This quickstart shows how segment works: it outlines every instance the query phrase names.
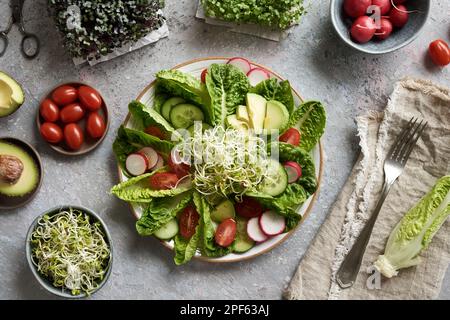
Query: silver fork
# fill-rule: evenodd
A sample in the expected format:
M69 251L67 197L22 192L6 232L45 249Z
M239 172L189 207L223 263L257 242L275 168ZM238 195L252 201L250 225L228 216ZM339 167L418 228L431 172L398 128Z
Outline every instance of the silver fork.
M340 287L344 289L353 285L359 271L364 253L371 235L376 219L392 185L401 174L412 151L428 123L422 120L418 123L418 119L413 117L402 131L387 155L384 164L384 172L385 180L380 198L374 211L356 240L352 248L348 253L336 274L336 280Z

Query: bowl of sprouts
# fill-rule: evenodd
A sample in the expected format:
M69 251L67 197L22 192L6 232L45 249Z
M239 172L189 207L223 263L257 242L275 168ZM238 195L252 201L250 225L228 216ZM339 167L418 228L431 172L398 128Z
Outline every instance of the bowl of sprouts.
M106 226L102 219L90 209L78 206L58 206L45 212L37 217L29 228L26 240L26 255L31 270L36 279L47 291L58 296L66 298L83 298L88 297L100 289L107 281L111 272L113 257L111 238Z

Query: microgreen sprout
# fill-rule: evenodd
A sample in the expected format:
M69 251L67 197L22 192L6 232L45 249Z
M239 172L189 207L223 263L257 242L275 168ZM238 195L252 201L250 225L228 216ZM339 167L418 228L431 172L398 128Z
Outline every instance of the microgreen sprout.
M47 278L56 287L70 290L73 295L77 295L83 292L89 294L95 290L105 275L110 259L110 249L105 240L105 235L100 222L90 222L91 217L81 211L70 208L59 212L53 215L45 215L39 220L31 238L32 248L32 261L38 272Z

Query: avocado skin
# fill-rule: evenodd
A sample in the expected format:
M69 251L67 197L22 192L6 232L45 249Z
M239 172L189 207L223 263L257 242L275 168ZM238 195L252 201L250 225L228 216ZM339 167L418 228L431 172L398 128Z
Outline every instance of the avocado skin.
M9 116L15 112L24 104L25 100L25 96L24 91L21 85L12 77L8 74L0 70L0 80L10 87L13 92L11 96L17 99L11 98L11 104L9 108L3 109L5 108L0 108L0 118Z

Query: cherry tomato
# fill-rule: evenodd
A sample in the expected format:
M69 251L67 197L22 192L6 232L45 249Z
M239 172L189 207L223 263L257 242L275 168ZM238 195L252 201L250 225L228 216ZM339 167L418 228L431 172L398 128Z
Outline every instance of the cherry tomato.
M441 66L445 66L449 64L450 62L450 50L448 44L443 40L441 38L430 43L429 48L429 54L432 60L436 65Z
M219 246L223 247L227 247L231 245L235 239L236 235L236 232L237 228L235 220L231 218L228 218L218 225L215 235L215 241Z
M145 129L145 131L146 133L159 138L159 139L164 140L165 138L165 136L161 129L157 126L150 126Z
M247 218L251 218L260 216L263 212L263 208L261 204L256 200L252 198L243 196L242 202L236 202L235 207L236 212L241 216Z
M290 128L283 134L279 137L279 141L287 143L295 146L299 146L300 142L300 133L297 129L293 128Z
M58 106L50 99L46 99L41 103L40 108L40 114L45 121L48 122L56 122L59 118L60 114Z
M103 117L96 112L92 112L88 117L86 125L86 128L89 135L93 138L101 138L103 135L106 129L105 121L104 121Z
M84 141L84 137L83 132L79 125L72 123L67 125L66 125L64 129L64 133L65 141L68 147L73 150L79 150Z
M172 157L172 155L171 154L168 158L168 165L171 170L172 171L179 177L177 178L181 178L189 174L190 168L191 167L187 164L183 163L175 163Z
M152 189L159 190L165 190L173 188L177 183L179 179L178 178L176 174L172 173L156 173L150 177L150 185Z
M52 94L52 98L55 103L60 106L68 105L68 104L72 103L77 100L78 96L77 90L73 87L68 85L63 85L54 90Z
M394 27L400 28L404 26L407 23L409 16L407 9L404 5L398 5L395 7L393 7L389 13L389 18Z
M392 24L389 19L385 18L381 18L380 23L380 28L377 29L375 33L375 35L378 39L383 40L389 37L392 32L393 28Z
M390 10L392 6L391 4L391 0L372 0L372 5L377 6L380 8L380 14L383 15L387 14Z
M195 208L191 205L191 206L186 207L181 214L179 218L180 235L185 239L189 239L195 234L195 230L198 224L199 219L200 217L198 213Z
M80 101L83 105L85 107L90 111L95 111L99 109L101 107L102 103L102 99L100 94L94 89L90 87L86 86L80 86L78 89L78 93Z
M206 83L206 77L208 70L209 69L204 69L201 74L201 82Z
M46 122L41 125L40 130L41 136L48 142L54 144L61 142L63 138L63 133L60 127L57 125L53 123L49 122Z
M77 122L83 118L85 114L84 110L79 103L73 103L66 106L62 109L60 113L61 121L64 123L73 123Z
M365 15L367 11L367 8L371 5L372 1L373 0L345 0L344 3L344 10L347 15L353 18L356 18Z
M365 43L371 40L375 33L376 29L376 25L373 19L367 16L361 16L356 19L351 27L350 32L351 35L354 40L360 43Z

